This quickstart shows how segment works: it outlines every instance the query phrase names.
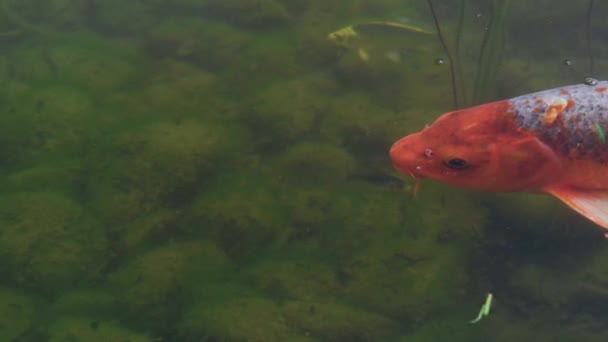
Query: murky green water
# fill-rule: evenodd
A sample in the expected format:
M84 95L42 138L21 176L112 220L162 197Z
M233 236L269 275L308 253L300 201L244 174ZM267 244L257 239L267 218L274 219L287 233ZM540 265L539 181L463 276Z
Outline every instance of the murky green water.
M477 194L425 181L414 199L411 182L394 172L386 153L394 140L423 127L454 106L454 95L461 106L581 81L585 76L603 78L608 66L606 5L596 3L589 23L587 2L561 1L511 2L507 12L499 12L501 1L467 1L462 12L458 1L434 0L435 9L452 56L448 56L437 38L427 1L367 0L137 0L0 0L0 341L605 341L608 337L608 249L601 230L548 197L536 195ZM379 21L412 25L428 33L386 29L359 32L361 39L339 44L327 35L347 26ZM489 292L495 296L489 317L470 325ZM452 88L450 65L458 72ZM590 70L589 47L595 60Z

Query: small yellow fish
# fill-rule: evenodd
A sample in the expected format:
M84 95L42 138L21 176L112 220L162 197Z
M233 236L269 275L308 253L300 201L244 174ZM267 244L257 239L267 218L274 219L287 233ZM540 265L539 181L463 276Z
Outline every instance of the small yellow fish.
M431 34L434 33L418 26L393 22L381 21L373 21L371 22L361 23L348 26L328 34L328 39L339 43L346 42L359 35L374 31L385 32L408 33L415 32L413 33Z
M412 24L383 21L372 21L347 26L328 34L327 38L339 46L348 49L354 50L362 61L367 63L374 59L384 59L394 63L400 63L403 59L403 55L423 50L425 45L420 42L428 42L433 32Z

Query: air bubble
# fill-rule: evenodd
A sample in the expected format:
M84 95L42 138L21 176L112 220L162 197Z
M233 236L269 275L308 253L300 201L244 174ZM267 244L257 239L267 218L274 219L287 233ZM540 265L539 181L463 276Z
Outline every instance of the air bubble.
M585 78L584 83L585 84L589 86L593 86L597 85L598 82L599 81L593 78L589 77L587 78Z

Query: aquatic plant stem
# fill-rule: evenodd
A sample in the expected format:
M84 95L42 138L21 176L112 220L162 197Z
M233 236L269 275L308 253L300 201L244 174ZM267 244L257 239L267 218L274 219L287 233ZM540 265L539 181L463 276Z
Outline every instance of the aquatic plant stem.
M502 59L502 54L504 50L504 46L506 33L506 19L510 3L510 0L497 0L493 2L492 16L490 20L489 26L484 36L481 48L474 88L473 104L480 103L489 99L490 81L495 77Z
M467 4L467 0L460 0L459 7L459 15L457 27L456 31L455 44L455 53L454 53L456 73L456 77L458 80L458 87L460 91L461 100L463 105L468 105L466 86L464 80L464 75L462 63L460 56L461 56L461 48L462 34L464 26L464 22Z
M454 58L452 58L452 55L444 37L441 30L436 12L432 2L432 0L427 0L432 16L439 40L447 56L449 62L449 66L451 79L452 90L453 100L453 104L454 108L459 108L460 104L457 91L457 85L455 69L454 62Z

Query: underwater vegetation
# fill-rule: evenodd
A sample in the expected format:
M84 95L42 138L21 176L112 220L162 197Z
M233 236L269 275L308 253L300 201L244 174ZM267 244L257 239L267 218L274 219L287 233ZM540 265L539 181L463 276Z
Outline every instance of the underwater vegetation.
M576 3L565 3L553 7L554 12L547 13L544 6L550 3L540 2L535 5L512 5L510 0L493 0L478 4L474 1L459 0L456 5L457 15L447 24L443 25L433 0L426 0L435 26L435 32L449 63L453 108L460 108L482 103L499 97L496 80L504 78L509 73L501 72L502 64L507 62L507 44L515 42L507 37L519 35L519 44L536 44L532 46L526 46L525 53L540 54L548 56L570 50L563 47L554 51L547 47L540 49L536 41L547 41L546 25L552 25L565 19L563 14L569 11L581 13L579 22L570 22L571 28L568 34L575 34L570 38L560 35L560 42L568 41L569 48L583 53L569 52L578 56L587 65L583 68L579 67L572 72L578 80L595 74L594 30L606 30L594 25L594 15L598 11L594 0L589 0L583 5ZM539 21L537 17L525 15L536 8L543 9L545 16L536 30L521 29L530 27L528 20ZM471 20L466 20L472 10L477 11L475 15L477 23L472 24L477 27L470 32ZM568 67L572 66L572 61L566 57L562 62ZM480 42L471 49L470 38L476 39ZM446 32L445 28L453 28L450 33ZM469 42L466 50L462 46ZM539 34L531 39L531 35Z
M535 27L559 29L575 10L586 14L587 7L565 2L547 6L556 25L537 20L532 4L504 1L432 1L446 45L440 44L427 1L363 0L173 0L169 1L63 0L0 0L0 233L0 341L461 341L564 340L601 341L608 303L602 234L549 199L531 195L484 196L425 182L420 188L395 176L386 151L396 138L420 128L454 106L454 83L459 104L518 93L571 79L587 60L577 49L586 43L570 41L562 48L520 38L527 30L536 37ZM470 324L488 292L494 293L495 308L477 324ZM359 30L358 38L338 44L327 35L349 26ZM604 46L594 45L594 66L598 70L607 65ZM591 22L594 43L608 31L596 20ZM372 22L400 23L394 31L360 24ZM413 34L402 27L420 27L425 33ZM448 60L445 47L459 53ZM460 74L451 82L450 65ZM543 49L559 52L560 56L546 54ZM585 35L584 23L575 32Z

